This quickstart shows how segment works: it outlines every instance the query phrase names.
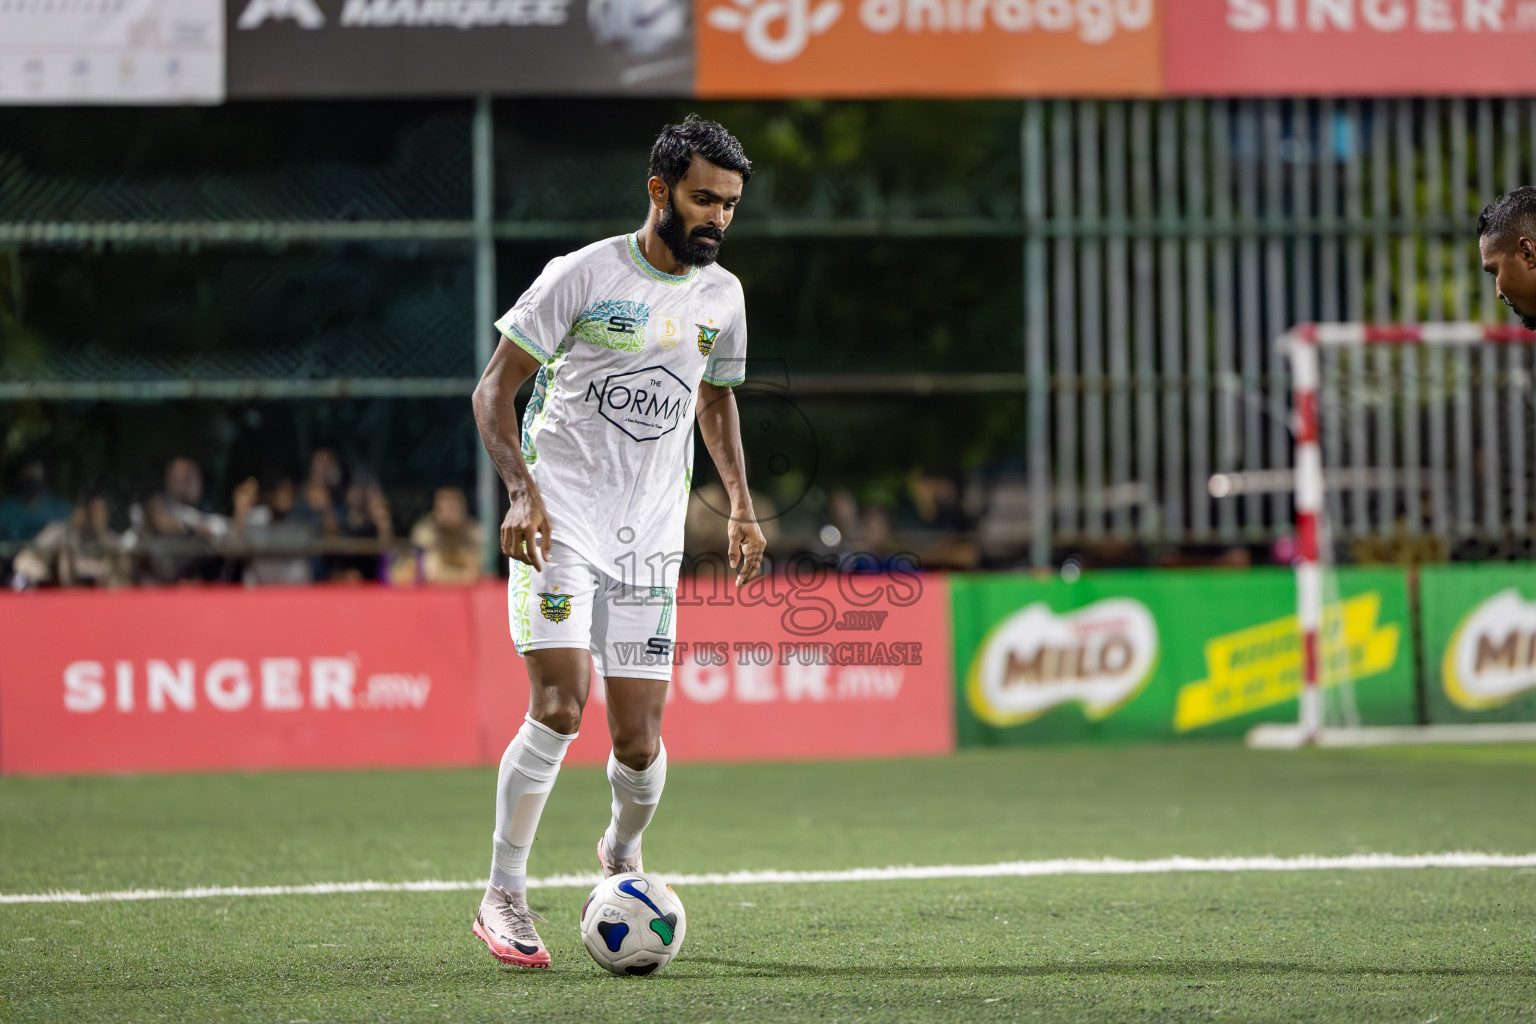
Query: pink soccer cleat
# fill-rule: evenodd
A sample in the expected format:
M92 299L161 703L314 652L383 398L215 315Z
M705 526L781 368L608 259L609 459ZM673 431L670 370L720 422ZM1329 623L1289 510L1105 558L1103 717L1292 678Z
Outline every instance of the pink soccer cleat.
M473 934L482 940L497 959L510 965L541 968L550 966L551 958L533 924L534 919L548 924L545 918L528 908L526 894L493 886L482 901L472 929Z

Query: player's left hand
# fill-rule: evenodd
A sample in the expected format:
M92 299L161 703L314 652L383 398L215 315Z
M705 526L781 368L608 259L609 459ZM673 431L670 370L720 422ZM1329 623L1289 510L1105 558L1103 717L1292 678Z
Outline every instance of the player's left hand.
M766 545L766 540L755 519L754 512L749 508L745 510L733 509L728 530L728 556L731 567L738 570L737 585L741 586L758 573Z

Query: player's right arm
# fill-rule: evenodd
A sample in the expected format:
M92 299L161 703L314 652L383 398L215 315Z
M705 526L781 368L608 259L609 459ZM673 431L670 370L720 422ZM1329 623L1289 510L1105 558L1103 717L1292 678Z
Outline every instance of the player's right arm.
M537 486L522 456L520 428L515 402L516 391L542 366L538 360L509 337L503 336L473 393L474 414L481 438L507 489L510 503L500 531L501 550L509 557L541 569L549 553L551 525Z
M509 491L510 507L501 529L502 550L510 557L541 570L550 548L550 524L539 491L523 458L519 423L514 400L518 388L541 367L554 362L579 313L587 288L585 262L574 255L554 258L508 312L495 323L502 337L474 393L474 409L482 440Z

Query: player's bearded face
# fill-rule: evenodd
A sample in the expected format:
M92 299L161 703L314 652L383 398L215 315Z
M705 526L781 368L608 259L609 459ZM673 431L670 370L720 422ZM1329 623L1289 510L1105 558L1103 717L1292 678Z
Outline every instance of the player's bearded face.
M704 223L690 228L674 206L673 197L669 195L667 204L658 219L656 229L657 235L680 264L691 266L706 266L715 262L724 239L724 231ZM700 239L714 239L713 244Z

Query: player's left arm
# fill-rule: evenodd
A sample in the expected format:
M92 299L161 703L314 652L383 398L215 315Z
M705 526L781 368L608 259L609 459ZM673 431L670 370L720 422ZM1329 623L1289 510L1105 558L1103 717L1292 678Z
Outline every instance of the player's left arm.
M738 411L732 388L704 380L699 385L698 424L707 448L729 497L731 508L728 530L728 557L731 567L738 569L737 585L741 585L756 575L760 567L767 541L757 523L746 478L745 460L741 440Z

